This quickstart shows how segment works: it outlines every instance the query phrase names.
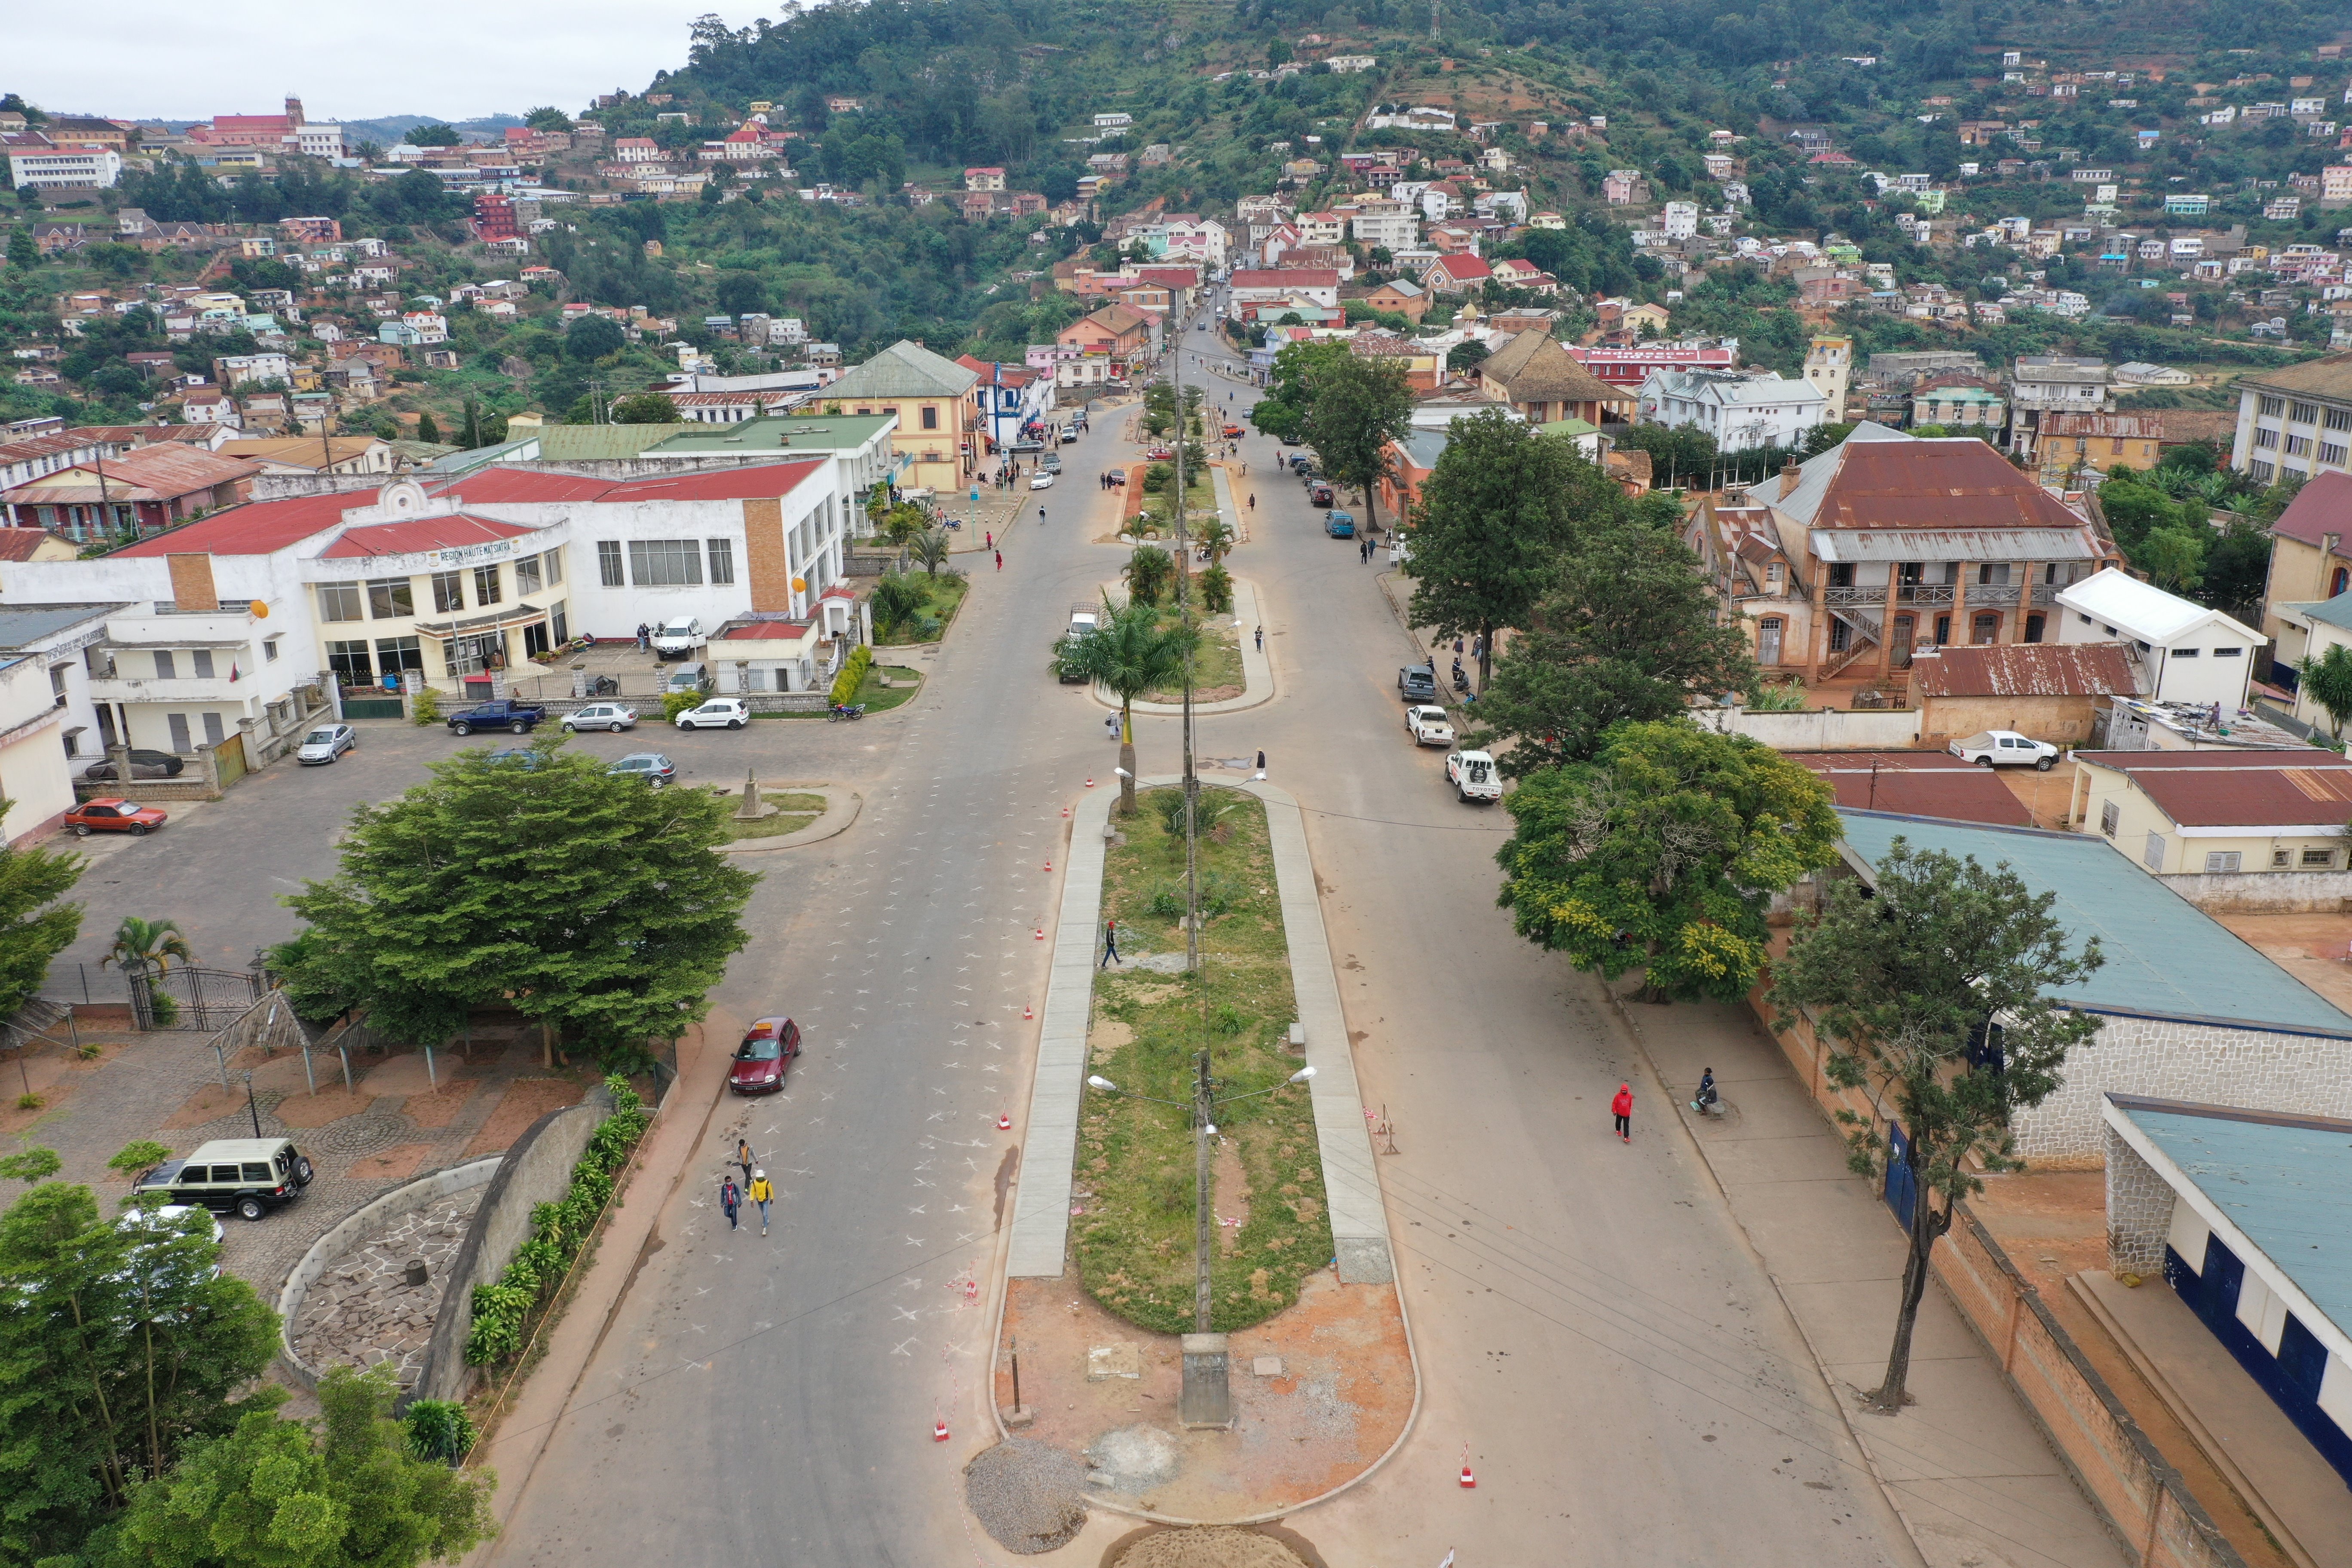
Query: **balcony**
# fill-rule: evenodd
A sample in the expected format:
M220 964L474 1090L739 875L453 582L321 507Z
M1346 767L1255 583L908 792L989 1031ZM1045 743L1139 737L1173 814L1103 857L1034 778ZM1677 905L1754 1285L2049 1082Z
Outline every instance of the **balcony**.
M225 674L208 677L146 678L95 677L89 681L89 692L93 701L126 703L226 704L242 708L247 699L258 689L250 673L241 671L240 678L233 681Z
M1976 584L1968 585L1968 605L1972 610L1979 608L1993 609L2015 605L2020 603L2021 585L2014 584Z
M1880 605L1885 602L1885 591L1883 587L1831 585L1823 589L1825 605L1835 607Z
M1906 584L1897 590L1897 605L1904 606L1948 606L1954 603L1956 592L1954 585L1948 584Z

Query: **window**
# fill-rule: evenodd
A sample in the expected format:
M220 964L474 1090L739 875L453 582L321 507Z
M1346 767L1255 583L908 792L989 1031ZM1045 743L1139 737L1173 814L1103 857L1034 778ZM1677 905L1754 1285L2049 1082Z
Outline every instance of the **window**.
M2079 624L2091 625L2091 617L2086 615L2077 612L2076 618Z
M362 598L358 584L320 584L318 590L321 619L328 622L354 621L362 618Z
M192 664L194 676L200 679L211 679L215 674L212 649L196 649L192 652Z
M2023 640L2029 644L2038 644L2043 641L2046 626L2046 618L2040 614L2028 616Z
M2151 831L2147 837L2143 856L2143 863L2149 870L2160 872L2163 866L2165 847L2164 835Z
M2322 442L2318 449L2318 460L2323 464L2344 466L2347 460L2347 447L2344 444Z
M514 563L515 585L518 598L524 598L540 592L541 587L541 559L536 556L519 558Z
M939 411L935 405L924 405L920 412L920 428L927 430L935 430L939 428Z
M494 565L476 567L474 571L474 584L477 605L489 605L500 603L502 599L502 591L499 566Z
M2274 472L2274 466L2268 461L2256 460L2250 462L2249 472L2255 480L2266 482L2273 479Z
M2222 647L2212 649L2213 656L2218 658L2242 657L2243 650L2242 647Z
M2103 834L2112 839L2119 828L2120 813L2117 803L2111 801L2104 804L2101 810L2100 827Z
M371 618L404 618L415 615L412 583L407 577L370 580L366 584Z
M2262 396L2258 403L2258 412L2264 416L2276 416L2283 412L2284 405L2284 399L2277 396Z
M547 584L551 586L561 584L564 581L563 558L562 551L549 551L540 558L544 570L544 578Z
M2316 422L2319 413L2317 405L2298 401L2291 405L2288 416L2292 422L2307 424Z
M2352 430L2352 409L2330 408L2325 411L2324 428L2333 431L2344 431Z
M715 538L707 542L709 582L715 585L732 585L734 579L730 541Z
M365 686L374 683L369 645L363 640L329 641L326 645L329 667L344 686Z
M2172 650L2169 657L2175 659L2192 659L2200 657L2201 650L2194 648L2180 648Z
M2275 448L2279 443L2279 431L2269 427L2256 427L2253 445L2259 448Z
M602 585L607 587L620 587L625 585L622 560L622 547L617 542L603 541L596 544Z
M1971 642L1978 646L1986 646L1993 644L1997 641L2001 616L1994 613L1978 614L1972 617Z
M2273 850L2271 857L2271 866L2273 869L2283 870L2290 868L2292 852L2286 849L2281 848Z
M2336 862L2336 852L2331 848L2305 848L2299 853L2298 863L2301 869L2331 869Z
M272 637L265 640L262 646L266 662L274 662L278 658L280 650L280 638Z
M566 605L559 603L551 609L549 625L553 640L558 643L569 641L567 609Z
M2235 873L2241 869L2242 852L2210 851L2204 857L2204 870L2207 874Z
M158 650L152 656L156 678L160 679L173 679L177 678L175 657L171 650Z
M695 541L629 541L628 545L631 581L635 586L668 586L698 584L702 582L700 554Z
M219 746L225 741L225 731L221 715L217 712L207 711L201 716L206 744L214 746Z
M1981 565L1979 570L1978 584L2005 584L2009 582L2010 566L2006 563Z
M2310 455L2314 445L2312 437L2305 436L2290 436L2285 440L2285 455L2295 457L2306 457Z
M419 640L415 636L377 639L375 645L380 668L388 676L399 671L424 670Z
M435 573L430 579L436 613L450 613L463 611L466 606L463 590L463 573L456 571Z

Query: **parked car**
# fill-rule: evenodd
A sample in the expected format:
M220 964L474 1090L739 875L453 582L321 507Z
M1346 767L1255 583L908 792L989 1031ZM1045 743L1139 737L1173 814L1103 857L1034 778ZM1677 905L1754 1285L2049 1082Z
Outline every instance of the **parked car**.
M544 719L544 707L508 701L493 701L448 716L447 725L452 733L463 737L478 730L503 729L516 734L529 733Z
M2049 771L2060 755L2060 748L2010 731L1986 731L1949 743L1948 749L1954 756L1987 766L2032 765L2038 771Z
M162 778L177 776L184 770L185 760L173 753L134 748L131 753L131 773L132 778ZM115 777L114 763L110 758L93 762L81 775L88 780L110 780Z
M1223 426L1222 434L1227 439L1240 438L1244 434L1243 426L1229 420Z
M1052 471L1042 471L1033 475L1029 481L1028 489L1034 491L1052 488L1058 475Z
M1297 447L1301 445L1303 438L1295 433L1288 433L1279 437L1280 445L1286 447Z
M801 1052L801 1033L789 1017L771 1016L756 1020L745 1033L730 1065L729 1081L730 1089L742 1094L779 1092L790 1064Z
M560 722L560 728L565 731L619 731L633 728L638 719L634 710L617 703L593 703L565 716Z
M492 763L519 765L526 770L533 770L541 765L545 753L530 747L509 747L489 752L486 760Z
M704 634L698 618L688 617L664 622L653 631L650 639L651 647L657 656L667 658L679 658L704 643Z
M1040 460L1043 470L1058 476L1062 468L1062 462L1058 450L1048 450Z
M168 814L161 808L141 805L123 798L98 798L84 802L64 815L63 821L78 837L88 837L94 832L123 832L141 837L168 821Z
M1327 535L1336 538L1353 538L1355 531L1355 521L1349 512L1339 510L1328 511L1325 523Z
M1448 782L1454 787L1461 801L1500 801L1503 789L1491 754L1478 751L1461 751L1449 753L1445 760L1445 773Z
M1409 703L1437 701L1438 694L1433 666L1424 664L1401 668L1398 676L1398 687L1401 696Z
M1075 444L1079 438L1079 432L1077 426L1065 426L1060 430L1059 440L1060 444Z
M1430 705L1412 705L1405 709L1405 726L1418 744L1451 746L1454 739L1454 732L1443 707Z
M677 775L676 766L667 756L656 752L639 752L626 755L617 760L608 770L609 774L640 776L651 786L661 787L674 782Z
M739 731L749 721L750 714L747 704L738 699L720 698L709 700L698 707L679 713L676 721L677 727L681 730L719 727Z
M357 739L355 731L349 724L336 723L313 730L308 734L296 752L298 763L304 765L334 763L341 752L356 750Z
M1116 468L1108 471L1108 477L1112 486L1124 487L1127 482L1127 474L1124 468Z
M1147 459L1153 461L1160 461L1171 459L1174 456L1173 449L1165 444L1154 444L1147 451Z
M136 1179L132 1192L162 1192L175 1205L205 1206L216 1213L235 1212L248 1221L258 1221L273 1209L300 1197L314 1175L312 1164L289 1139L222 1139L204 1143L184 1159L165 1161Z
M1330 484L1318 481L1308 486L1308 497L1312 505L1319 507L1329 508L1335 504L1335 495Z

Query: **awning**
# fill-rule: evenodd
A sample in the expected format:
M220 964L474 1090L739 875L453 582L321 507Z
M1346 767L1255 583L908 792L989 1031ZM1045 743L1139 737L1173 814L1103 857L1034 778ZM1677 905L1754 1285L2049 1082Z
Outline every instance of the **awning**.
M510 608L495 614L444 623L418 624L416 630L419 634L445 640L457 637L475 635L537 623L545 619L549 612L525 604L518 604Z

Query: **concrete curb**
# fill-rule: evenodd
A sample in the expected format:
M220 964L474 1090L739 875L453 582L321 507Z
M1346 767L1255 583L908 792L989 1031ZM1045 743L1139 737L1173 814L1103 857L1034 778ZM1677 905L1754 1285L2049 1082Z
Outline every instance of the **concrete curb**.
M819 820L802 829L772 840L738 841L714 847L717 853L734 855L758 854L803 847L834 837L852 826L862 810L862 795L852 790L832 785L793 785L761 780L759 787L762 793L779 789L824 795L826 807Z
M1355 1078L1352 1058L1299 805L1286 791L1260 782L1222 785L1256 795L1265 806L1295 995L1315 1077L1309 1083L1339 1276L1343 1283L1386 1284L1395 1300L1414 1380L1413 1402L1393 1442L1364 1469L1327 1491L1283 1508L1234 1519L1201 1520L1163 1514L1090 1495L1086 1503L1122 1516L1172 1526L1269 1523L1337 1498L1379 1472L1411 1440L1426 1393L1405 1293L1396 1273L1377 1164ZM1104 837L1113 795L1088 796L1075 814L1063 907L1040 1040L1012 1241L1004 1247L986 1387L990 1415L1003 1441L1013 1436L994 1395L993 1370L1001 1350L1010 1281L1013 1277L1060 1278L1066 1270L1069 1203L1094 977L1093 941L1099 927ZM1066 1040L1050 1063L1046 1053L1056 1025L1070 1026L1070 999L1063 990L1066 951L1074 930L1082 942L1081 994L1074 1056ZM1051 1204L1037 1200L1029 1159L1037 1152L1039 1128L1053 1130L1045 1184L1054 1189ZM1053 1268L1015 1268L1014 1257L1042 1262L1050 1238ZM1181 783L1174 775L1138 779L1139 789ZM1076 920L1073 905L1083 907L1084 924Z
M1264 623L1255 584L1236 577L1234 582L1234 614L1240 643L1245 689L1243 696L1208 703L1196 703L1193 710L1196 718L1244 710L1265 704L1279 695L1273 679L1270 659L1256 645L1252 630ZM1155 703L1137 701L1132 711L1139 716L1181 716L1181 703ZM1116 710L1119 704L1098 684L1090 692L1097 703Z

